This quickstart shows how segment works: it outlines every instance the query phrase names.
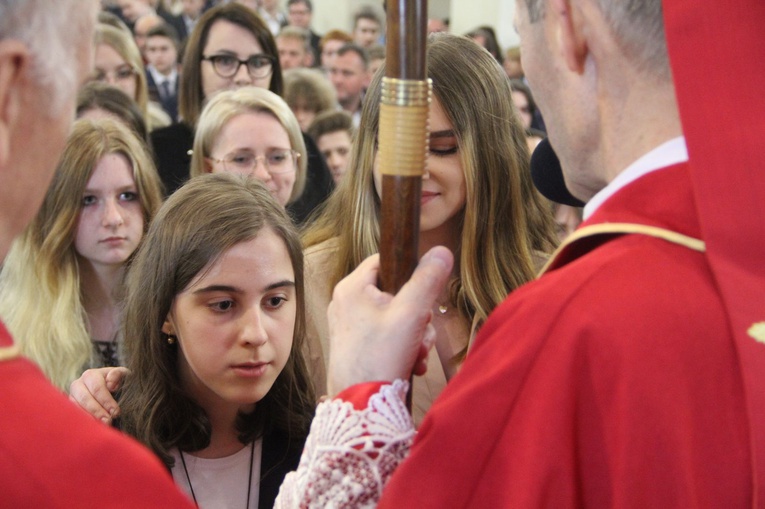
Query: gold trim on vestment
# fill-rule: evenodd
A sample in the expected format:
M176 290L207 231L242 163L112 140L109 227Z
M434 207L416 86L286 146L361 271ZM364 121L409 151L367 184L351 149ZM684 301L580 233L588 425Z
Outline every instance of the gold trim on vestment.
M704 241L670 230L658 227L632 223L604 223L586 226L575 231L559 246L541 270L538 277L544 274L550 266L564 249L573 243L584 238L605 234L639 234L661 239L699 252L705 252L706 248Z
M20 348L16 345L13 345L5 347L0 347L0 362L4 361L11 360L20 356Z
M747 334L761 344L765 344L765 322L758 322L753 324L747 331Z

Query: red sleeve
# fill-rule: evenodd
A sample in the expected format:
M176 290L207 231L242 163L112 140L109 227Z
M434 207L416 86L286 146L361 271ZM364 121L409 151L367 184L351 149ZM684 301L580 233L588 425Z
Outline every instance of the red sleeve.
M357 384L347 388L336 395L334 399L337 399L352 403L355 410L362 410L366 408L371 397L375 394L377 394L384 385L390 385L390 381L376 381L374 382L368 382Z
M3 410L0 414L0 504L4 507L92 508L103 507L124 507L193 509L193 504L174 484L168 471L154 454L131 439L93 419L69 401L49 384L37 367L24 358L0 362L0 390ZM0 342L3 335L0 329Z

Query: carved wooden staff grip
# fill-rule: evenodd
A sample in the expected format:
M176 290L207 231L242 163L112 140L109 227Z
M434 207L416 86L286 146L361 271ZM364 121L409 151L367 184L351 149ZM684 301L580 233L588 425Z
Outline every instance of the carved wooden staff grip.
M428 147L428 115L430 99L430 83L426 76L426 34L427 4L425 0L387 0L386 73L382 85L379 134L380 166L382 181L381 231L380 254L381 259L380 286L385 292L396 293L411 275L417 263L422 176L425 170Z

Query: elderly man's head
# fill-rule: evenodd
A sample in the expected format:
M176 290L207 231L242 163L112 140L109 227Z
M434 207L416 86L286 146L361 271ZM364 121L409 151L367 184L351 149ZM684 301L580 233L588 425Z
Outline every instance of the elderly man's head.
M93 29L99 3L94 0L29 0L19 1L1 0L0 5L0 131L0 259L4 257L13 238L22 230L37 211L51 178L74 116L74 108L77 89L91 70Z

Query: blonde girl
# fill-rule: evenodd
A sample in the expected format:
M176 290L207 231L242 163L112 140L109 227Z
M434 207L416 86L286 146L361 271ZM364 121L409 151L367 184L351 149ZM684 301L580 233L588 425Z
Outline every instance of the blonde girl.
M36 217L19 239L14 242L0 274L0 314L16 338L24 354L37 363L52 382L64 391L87 367L116 363L118 304L123 273L162 199L161 183L145 145L125 126L113 119L83 120L76 122L43 203Z

